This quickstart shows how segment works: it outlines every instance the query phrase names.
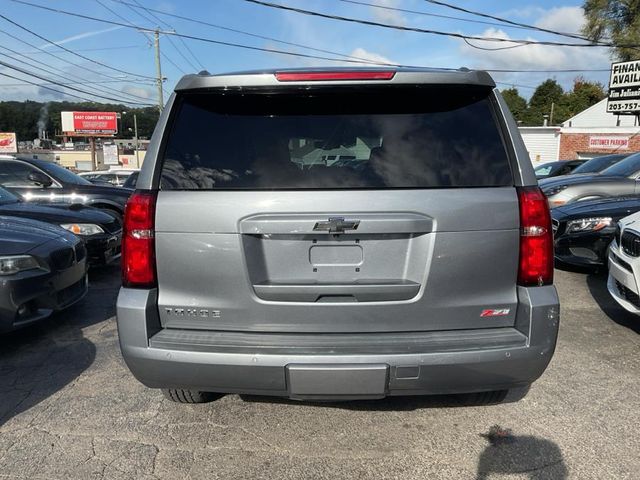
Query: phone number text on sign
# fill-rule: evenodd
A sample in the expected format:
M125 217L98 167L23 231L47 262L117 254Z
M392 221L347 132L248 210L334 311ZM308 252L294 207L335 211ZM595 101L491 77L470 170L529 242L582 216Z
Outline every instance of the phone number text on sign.
M634 112L640 110L640 102L618 101L609 101L607 107L607 112Z

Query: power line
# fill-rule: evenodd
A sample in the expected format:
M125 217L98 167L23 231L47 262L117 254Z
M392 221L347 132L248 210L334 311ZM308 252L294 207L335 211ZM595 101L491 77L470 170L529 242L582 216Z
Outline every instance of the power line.
M518 22L481 12L471 10L448 3L438 0L423 0L429 3L444 7L484 18L488 18L517 27L529 29L552 34L581 40L590 41L589 39L583 36L575 34L557 31Z
M4 72L0 72L0 76L6 77L21 81L31 85L37 86L41 88L55 92L63 95L81 99L87 101L91 103L98 103L93 100L88 98L72 94L53 88L49 87L45 84L40 84L33 82L11 75Z
M86 91L73 86L69 86L37 74L16 66L12 65L0 60L0 65L24 74L55 85L61 86L70 90L100 98L107 100L123 103L134 105L141 105L150 106L153 104L127 101L120 98L109 97L104 95L101 95Z
M512 39L497 37L485 37L466 35L454 32L449 32L405 26L396 25L329 14L287 6L259 0L243 0L246 2L257 4L265 7L295 12L301 14L334 20L384 28L443 36L471 40L486 41L506 43L515 43L525 45L540 45L574 47L618 47L635 48L640 46L640 45L615 45L611 43L583 43L585 44L547 41L541 41L518 39ZM20 3L28 3L21 0L11 0Z
M95 84L116 83L122 83L122 81L110 80L105 80L101 81L79 81L70 82L66 81L59 84L64 86L71 85L91 85ZM22 86L30 83L17 83L13 84L0 84L1 87L13 87ZM56 83L43 83L45 84L38 84L42 86L45 85L59 85Z
M359 60L362 64L383 65L387 64L372 61L364 58L324 49L317 48L294 42L286 41L272 37L253 33L233 28L227 27L209 22L171 13L153 8L145 7L148 11L185 21L239 34L286 45L297 47L312 51L339 56L354 60ZM138 7L123 0L112 0L112 1L137 8ZM396 65L388 63L387 65L395 66Z
M72 62L53 53L45 50L37 46L3 30L0 30L0 33L6 35L15 40L61 61L86 71L94 73L101 76L115 80L126 80L135 83L145 85L141 80L137 80L133 81L128 78L124 79L109 75L87 68L82 65ZM144 100L148 100L146 98L135 94L123 92L109 87L103 87L104 89L115 93L119 95L125 95L131 98L136 98ZM51 65L46 65L51 69L59 71L67 75L83 80L85 80L78 76L67 72ZM34 58L33 61L37 61Z
M134 73L111 66L85 56L67 48L58 43L54 42L43 36L25 27L10 19L4 15L0 14L0 18L1 18L19 28L39 38L44 41L78 57L90 62L111 70L117 71L131 76L148 79L153 77Z
M427 67L402 64L379 62L375 62L368 60L357 60L326 57L300 53L290 51L265 48L215 40L213 39L183 34L176 32L162 32L166 34L193 40L220 45L263 52L306 58L310 58L330 61L362 64L377 65L406 68L422 68L438 70L457 70L456 68L442 67ZM155 31L142 27L125 24L113 21L44 6L35 4L21 0L10 0L14 2L53 12L108 24L121 26L149 32ZM607 68L599 69L586 69L573 68L569 69L549 69L545 70L541 69L524 70L510 69L480 69L490 72L521 73L565 73L588 72L598 72L611 71ZM192 20L185 17L181 17L186 20ZM119 0L113 0L121 3Z
M125 45L121 46L105 47L96 48L76 49L75 52L86 51L109 51L114 50L135 49L139 49L145 47L142 45ZM20 52L23 54L29 54L27 55L47 53L49 52L31 51L26 52ZM65 51L60 51L61 53Z
M143 5L137 0L133 0L138 7L142 9L154 19L155 19L170 29L175 30L173 26L160 18L153 12L149 9ZM178 39L187 52L188 52L203 70L207 68L199 61L199 60L183 38L178 37ZM182 57L196 70L198 69L178 48L174 43L171 37L167 37L171 44Z
M397 11L399 12L431 17L447 19L476 24L479 24L525 30L538 30L538 28L534 26L526 26L506 25L502 23L478 20L452 16L420 11L370 3L356 0L338 0L347 3L353 4L391 11Z

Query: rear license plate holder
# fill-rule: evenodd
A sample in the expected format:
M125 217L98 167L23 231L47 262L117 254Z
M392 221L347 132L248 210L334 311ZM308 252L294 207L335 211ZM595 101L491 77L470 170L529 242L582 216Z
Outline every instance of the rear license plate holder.
M388 381L389 366L385 364L291 364L286 367L288 391L291 398L310 399L349 399L382 398L386 396Z

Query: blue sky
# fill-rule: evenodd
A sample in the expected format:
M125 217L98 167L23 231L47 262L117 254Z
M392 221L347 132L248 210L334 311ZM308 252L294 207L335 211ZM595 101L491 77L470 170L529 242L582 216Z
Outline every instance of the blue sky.
M589 69L608 68L611 54L604 48L578 48L534 45L493 52L474 49L459 39L359 25L267 8L240 0L137 0L143 6L285 41L374 60L421 66L524 69ZM21 25L80 54L123 71L151 77L155 75L154 54L147 37L135 30L40 10L8 0L0 0L2 14ZM102 95L154 103L157 97L156 88L144 79L129 77L122 79L123 73L94 64L55 47L0 18L0 52L5 62L58 81L63 80L57 74L72 81L97 81L106 83L74 85L83 90L102 91ZM185 40L195 57L174 36L172 44L165 35L161 38L163 75L167 78L164 91L170 91L184 72L192 72L202 64L212 73L249 69L338 65L340 63L245 50L192 40ZM497 26L397 12L335 0L270 0L276 3L379 22L482 36L539 40L572 41L563 37L505 26ZM580 1L536 0L521 2L489 0L449 0L450 3L517 21L563 32L578 32L584 20ZM124 5L115 0L28 0L39 4L119 22L127 21L139 26L154 27L161 23L143 10ZM161 19L177 32L216 40L317 55L324 54L157 14ZM0 99L61 100L64 95L31 85L19 85L24 79L38 83L46 82L0 65L0 72L16 76L19 80L0 76ZM577 74L521 74L503 73L493 75L502 87L517 85L524 96L530 96L535 86L547 77L555 78L567 89ZM483 19L418 0L362 0L363 2L476 20ZM584 73L588 79L608 83L608 73ZM60 58L55 58L27 45L21 39ZM25 62L15 52L28 55L31 66ZM476 42L479 46L496 47L496 43ZM135 0L123 0L135 4Z

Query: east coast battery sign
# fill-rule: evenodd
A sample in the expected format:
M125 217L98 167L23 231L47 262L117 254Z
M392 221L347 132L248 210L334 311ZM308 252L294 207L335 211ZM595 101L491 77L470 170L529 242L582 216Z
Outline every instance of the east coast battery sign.
M117 116L116 112L61 112L62 129L65 134L76 135L113 135L117 133Z
M640 113L640 60L636 61L622 62L612 64L611 70L607 108L607 112L621 114L635 114Z

